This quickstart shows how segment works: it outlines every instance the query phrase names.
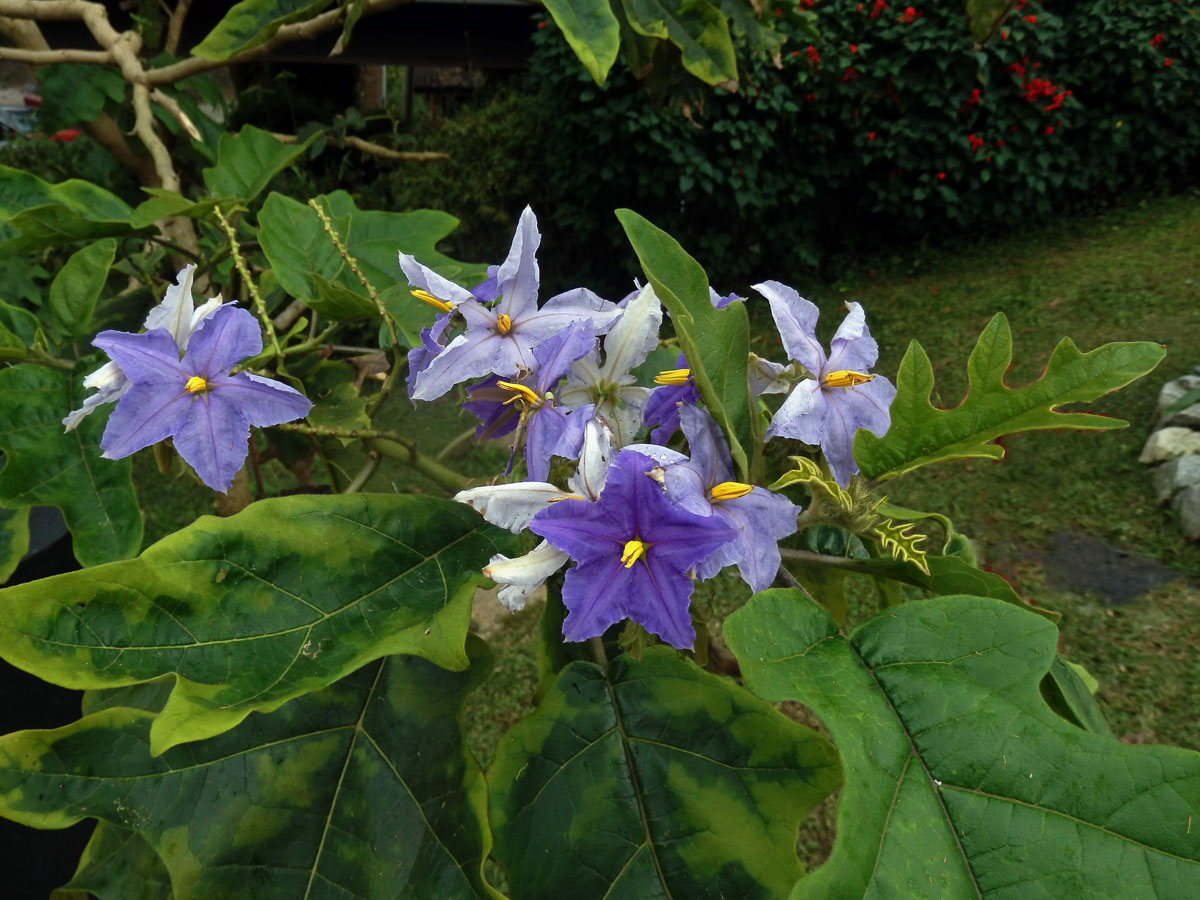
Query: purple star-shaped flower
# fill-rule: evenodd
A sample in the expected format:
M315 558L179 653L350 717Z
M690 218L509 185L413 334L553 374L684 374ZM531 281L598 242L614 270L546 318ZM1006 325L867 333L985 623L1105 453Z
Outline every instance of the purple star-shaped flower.
M526 207L519 222L507 259L496 270L494 288L499 299L491 307L415 261L412 257L400 253L400 263L411 284L426 292L445 310L453 309L465 323L466 329L435 355L421 357L422 370L410 381L410 396L415 400L434 400L459 383L490 374L508 376L536 368L532 351L536 346L576 321L588 321L598 334L606 331L619 317L621 311L586 288L578 288L553 297L539 308L537 302L540 275L535 253L541 241L533 211ZM423 347L428 354L440 341L434 340Z
M277 381L245 373L229 374L232 365L262 351L261 333L255 319L245 310L228 304L216 310L194 330L181 360L178 344L165 329L158 328L139 334L111 331L101 332L92 342L114 359L131 383L109 419L101 444L104 458L119 459L169 437L184 460L193 467L204 483L215 490L225 492L246 458L250 425L269 426L305 416L312 405L302 394Z
M696 514L717 517L736 531L736 536L696 566L696 576L702 580L712 577L727 565L736 564L743 579L756 592L764 590L772 583L782 562L777 541L796 531L796 518L801 509L785 497L762 488L733 482L732 464L726 440L710 414L696 406L684 406L679 411L684 434L688 442L691 459L666 466L664 475L668 496L682 507Z
M878 357L878 346L867 330L864 311L858 302L847 303L848 313L832 339L828 358L815 334L819 309L788 286L772 281L752 286L767 299L789 358L800 362L813 377L797 384L776 413L766 433L766 438L784 435L820 447L835 479L843 487L858 469L852 455L852 441L857 428L864 428L882 437L890 426L890 405L897 391L887 379L867 372Z
M680 650L692 647L696 635L688 611L693 582L686 572L737 534L716 516L698 516L668 501L659 483L648 474L658 466L654 460L629 450L618 453L609 470L602 493L596 502L565 500L536 513L529 527L576 561L576 566L567 572L562 596L569 613L562 628L565 639L578 642L599 634L627 616Z

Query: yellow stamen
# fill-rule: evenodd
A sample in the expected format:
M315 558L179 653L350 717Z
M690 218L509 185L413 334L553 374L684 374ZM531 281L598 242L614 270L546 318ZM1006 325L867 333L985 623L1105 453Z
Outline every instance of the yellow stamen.
M497 381L497 387L513 392L515 396L504 402L506 405L519 399L524 401L532 408L538 408L543 404L543 400L535 391L524 385L517 383L502 381Z
M753 485L729 481L717 484L710 490L710 497L713 502L718 502L726 500L735 499L746 495L753 490Z
M849 370L838 370L825 374L823 381L825 387L839 387L846 388L872 381L877 376Z
M185 384L185 391L189 393L198 393L207 391L209 387L205 379L200 376L191 376Z
M654 377L654 383L660 385L680 385L685 384L690 376L690 368L679 368L681 369L664 370Z
M497 315L497 319L496 321L498 333L503 336L509 334L512 328L511 318L506 314L501 313Z
M453 308L451 304L437 298L428 292L422 289L414 289L410 291L412 296L443 312L448 312Z
M646 544L636 538L625 543L622 555L621 560L625 568L630 568L638 559L644 555L646 548Z
M547 501L549 503L555 503L567 500L584 500L585 498L575 494L569 494L560 497L552 498Z

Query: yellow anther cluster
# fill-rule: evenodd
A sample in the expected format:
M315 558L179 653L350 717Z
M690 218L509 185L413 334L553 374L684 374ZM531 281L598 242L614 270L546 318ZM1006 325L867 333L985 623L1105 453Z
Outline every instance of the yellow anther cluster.
M734 499L747 495L753 490L753 485L731 481L717 484L710 491L710 497L713 502L717 502Z
M872 381L876 376L872 374L863 373L850 370L837 370L826 374L823 380L825 387L839 387L846 388Z
M410 291L412 296L437 309L442 312L448 312L453 308L450 303L437 298L425 290L419 289L414 289Z
M189 378L185 385L185 391L189 393L198 393L207 391L209 387L205 379L197 375Z
M511 318L506 314L501 313L497 315L496 323L498 333L503 336L508 334L511 332L512 328Z
M646 548L646 544L636 538L625 543L621 557L621 561L625 568L630 568L640 558L644 555Z
M523 400L533 408L539 408L543 403L542 398L532 389L522 384L504 381L497 381L497 387L514 393L513 397L506 401L504 401L506 405L519 399Z
M660 385L680 385L685 384L690 376L690 368L679 368L681 369L664 370L654 377L654 383Z

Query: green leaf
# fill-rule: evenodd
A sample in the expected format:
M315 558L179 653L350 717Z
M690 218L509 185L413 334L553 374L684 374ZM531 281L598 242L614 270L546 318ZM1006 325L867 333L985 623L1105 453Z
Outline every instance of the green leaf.
M681 50L683 64L686 70L708 84L736 89L738 74L728 21L718 8L705 0L622 0L631 27L643 36L669 40Z
M935 381L930 361L920 345L912 341L901 364L897 380L897 395L891 406L891 427L882 439L860 428L854 440L854 456L865 476L874 479L893 478L930 463L973 457L1001 459L1005 450L993 442L997 437L1022 431L1070 428L1089 430L1105 430L1127 426L1125 421L1092 414L1058 411L1063 404L1091 401L1129 383L1152 370L1166 354L1163 346L1150 342L1111 343L1084 354L1066 337L1054 349L1042 378L1021 388L1007 388L1003 379L1012 359L1012 340L1007 318L998 312L982 333L968 361L969 392L960 404L949 409L938 409L929 402Z
M57 63L42 67L37 72L42 102L37 113L40 131L51 133L83 123L93 123L107 107L114 108L124 101L126 83L116 65L100 65L80 63Z
M306 395L315 403L307 417L308 423L319 428L330 427L344 429L369 429L373 426L366 412L366 400L355 387L356 371L348 362L324 360L308 367L302 364L290 370L303 380ZM342 446L347 446L356 439L350 438L341 438ZM316 360L311 356L306 359Z
M61 419L81 404L85 392L81 386L83 372L95 365L80 364L75 374L29 364L0 369L0 450L6 451L4 465L0 472L0 501L7 506L55 506L60 508L73 539L74 555L85 567L134 555L142 543L142 521L131 481L130 460L102 460L99 442L105 426L104 415L92 414L74 431L64 432Z
M502 739L488 775L496 858L507 870L514 900L562 897L565 891L578 900L603 897L772 898L783 896L802 871L794 846L799 818L840 784L835 750L816 733L789 720L726 679L705 672L667 647L647 649L640 662L624 655L612 663L607 677L597 665L571 662L546 692L536 713L512 728Z
M1200 403L1200 388L1195 388L1185 393L1163 410L1162 414L1163 418L1173 415L1186 409L1194 404Z
M923 533L911 531L915 526L912 522L897 523L888 518L875 523L870 531L883 548L890 551L894 559L912 564L926 575L930 574L925 550L917 546L927 538Z
M976 42L982 42L990 36L996 28L1002 16L1008 14L1011 10L1012 5L1010 0L966 0L966 11L972 39Z
M372 663L329 688L305 696L230 733L155 757L150 750L151 713L129 708L103 709L59 730L19 732L0 738L0 812L24 824L59 829L89 816L138 834L160 857L178 898L369 898L424 897L450 900L494 896L485 886L480 869L490 843L485 821L486 789L481 772L463 743L459 715L464 697L488 662L481 642L475 642L471 671L449 672L414 657L393 657Z
M59 246L73 242L126 234L133 230L130 208L115 195L94 184L76 179L50 184L26 172L0 165L0 258L20 254L50 246Z
M969 597L940 598L894 607L842 635L828 616L796 591L774 590L759 594L727 620L724 631L750 690L773 701L798 701L810 707L831 731L847 773L839 801L836 843L826 864L795 885L792 900L894 896L933 898L1190 898L1200 880L1200 828L1188 829L1189 819L1200 807L1200 754L1171 747L1128 746L1070 725L1046 706L1037 686L1055 657L1058 632L1048 621L1000 601Z
M669 312L698 389L707 408L722 428L729 442L731 454L742 480L753 481L746 449L756 445L751 430L751 408L746 376L748 355L748 320L743 303L734 302L718 312L711 303L707 276L696 260L686 253L674 238L631 210L619 209L616 214L632 244L647 277Z
M338 191L318 198L350 252L411 345L419 345L419 330L432 323L434 312L430 307L413 299L396 257L399 251L410 253L448 278L472 285L486 277L486 267L460 263L436 251L436 245L456 228L459 220L443 212L423 209L404 213L358 210L348 192ZM260 242L285 292L332 319L350 319L377 315L375 305L329 238L315 212L307 205L271 192L259 213Z
M588 71L597 84L603 84L616 58L620 45L620 33L618 21L612 10L609 0L545 0L544 5L562 32L572 50Z
M170 876L162 861L151 845L135 831L102 821L97 825L82 855L75 873L69 882L51 895L50 900L77 900L94 895L99 900L172 900Z
M29 508L25 507L12 509L0 506L0 584L5 583L29 549L29 530L28 526Z
M63 265L49 287L48 306L52 325L61 333L76 341L92 334L91 318L97 301L107 279L116 251L116 241L110 238L94 242L71 255Z
M174 674L175 686L151 730L154 753L227 731L254 711L267 712L300 695L325 686L370 661L390 653L411 653L453 670L465 667L464 643L474 585L483 581L479 571L495 552L511 553L512 537L488 525L464 504L411 495L293 496L262 501L227 519L205 517L151 546L136 559L10 588L1 595L7 618L0 625L0 657L54 684L81 689L115 687Z
M264 190L272 178L302 155L320 132L314 132L305 140L286 144L270 133L251 125L244 125L237 135L226 132L222 133L218 146L216 166L204 169L202 173L206 187L213 196L235 198L242 204L248 204Z
M192 55L215 61L224 61L235 55L259 46L270 40L283 25L306 20L320 13L330 5L333 0L244 0L234 5L201 42L192 49Z
M172 216L183 216L191 218L204 218L210 216L213 208L218 204L218 198L207 198L194 202L175 192L159 188L142 187L143 191L152 196L138 205L132 212L132 222L135 228L146 228L161 219Z
M1099 684L1083 667L1060 656L1056 656L1049 671L1041 684L1042 695L1051 709L1073 724L1097 734L1113 738L1112 732L1094 696Z

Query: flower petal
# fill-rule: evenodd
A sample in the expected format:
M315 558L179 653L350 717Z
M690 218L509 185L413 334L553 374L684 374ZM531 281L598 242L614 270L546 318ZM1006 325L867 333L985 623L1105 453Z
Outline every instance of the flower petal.
M526 528L534 515L547 507L553 502L568 496L564 491L550 483L528 481L515 483L483 486L469 489L456 494L454 499L472 506L487 522L507 529L515 534Z
M586 355L595 347L596 339L589 323L585 321L576 321L571 323L564 329L544 341L534 349L533 354L538 365L537 392L544 395L548 391L552 390L555 385L570 369L572 363Z
M192 467L203 482L215 491L227 492L234 476L242 466L248 453L249 421L234 402L225 399L221 393L211 391L195 396L188 415L174 435L174 444L181 457Z
M176 283L167 287L163 300L147 314L144 324L146 330L165 329L180 348L184 346L192 329L192 319L194 303L192 293L192 285L196 264L189 264L177 274Z
M830 354L823 373L831 371L850 370L865 373L874 365L878 357L877 343L870 335L866 325L865 312L858 302L851 302L846 305L849 311L832 339Z
M816 336L816 327L819 311L815 304L801 297L793 288L774 281L765 281L752 287L768 299L776 325L789 358L798 361L816 376L824 369L825 354Z
M411 289L424 290L435 298L456 307L461 303L472 300L473 296L471 292L420 263L412 256L401 251L398 255L400 267L409 283Z
M779 436L797 439L814 446L821 443L827 408L826 397L818 382L812 379L805 379L796 385L781 407L777 410L764 436L768 439Z
M312 403L302 394L287 385L275 380L247 373L238 373L210 381L210 392L218 394L222 400L237 407L251 425L262 427L288 422L304 417L312 407Z
M513 613L525 607L527 596L541 586L545 580L559 570L569 560L569 556L543 540L529 553L511 559L499 554L493 556L488 566L483 569L484 576L503 586L498 594L498 600Z
M514 320L521 318L527 311L536 306L540 277L536 254L541 237L537 229L537 220L530 207L526 206L520 217L508 255L497 271L497 283L501 296L495 312L505 314Z
M172 385L133 383L125 391L108 421L101 442L104 458L120 459L173 435L181 428L197 398L186 393L178 383Z
M737 530L737 536L696 567L696 578L703 580L713 576L726 565L736 564L743 579L756 593L770 587L782 562L777 542L796 531L797 516L802 509L781 495L772 493L757 486L753 491L742 497L713 504L714 513Z
M603 489L612 456L611 440L612 436L611 429L600 419L593 416L585 425L583 442L576 471L567 482L571 491L589 500L597 500Z
M114 331L100 332L91 343L107 353L130 381L149 384L172 384L181 390L189 375L181 363L176 343L165 330L157 329L140 334ZM92 375L100 376L103 368Z
M605 362L602 370L607 380L615 381L617 376L626 374L642 363L656 346L663 315L661 304L651 285L646 285L628 305L620 319L604 339Z
M228 304L216 310L199 324L196 331L192 333L182 364L188 375L200 375L207 380L229 371L231 367L242 360L255 355L262 350L262 339L259 324L247 310Z
M457 335L441 353L434 357L413 382L411 395L413 400L432 400L441 396L459 383L490 374L515 375L523 365L532 368L532 355L522 352L522 348L514 341L495 332L482 333L475 331Z

